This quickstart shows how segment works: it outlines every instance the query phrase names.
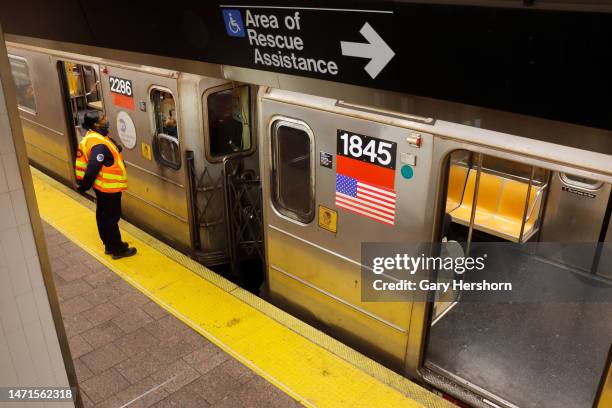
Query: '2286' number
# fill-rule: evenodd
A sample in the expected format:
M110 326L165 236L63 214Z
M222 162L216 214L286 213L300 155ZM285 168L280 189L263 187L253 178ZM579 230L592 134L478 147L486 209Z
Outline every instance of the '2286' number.
M111 87L111 92L117 93L123 95L133 97L132 84L131 80L123 79L110 76L109 80Z
M337 133L337 154L366 162L388 168L395 169L395 162L397 146L396 143L376 138L369 136L352 133L344 130L339 129Z

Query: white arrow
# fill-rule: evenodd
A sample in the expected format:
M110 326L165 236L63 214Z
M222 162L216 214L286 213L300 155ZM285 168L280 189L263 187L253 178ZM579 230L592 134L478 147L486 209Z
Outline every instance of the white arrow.
M365 43L347 42L341 41L341 47L342 55L363 58L369 58L370 62L365 67L366 71L374 80L394 56L394 52L373 28L366 22L360 30L361 35L369 42Z

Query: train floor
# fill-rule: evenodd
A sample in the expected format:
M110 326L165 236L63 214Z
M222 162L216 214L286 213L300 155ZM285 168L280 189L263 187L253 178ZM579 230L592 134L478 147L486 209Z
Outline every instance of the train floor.
M610 345L609 341L612 324L609 318L609 305L566 303L550 304L543 308L541 304L469 303L459 303L432 328L431 336L429 362L498 396L504 397L521 407L543 407L558 408L591 406L604 368L606 354ZM551 316L564 316L564 320L551 318Z
M230 407L235 408L251 406L296 407L300 404L186 325L122 279L107 267L92 257L45 222L44 229L61 311L84 407Z
M533 293L569 293L569 287L579 300L571 301L569 296L562 300L538 300L536 296L528 300L496 302L476 292L462 293L462 299L432 327L428 349L428 364L460 378L522 407L547 407L556 408L592 406L603 371L612 333L612 304L610 300L610 284L588 275L519 251L503 247L503 256L490 255L488 261L503 264L493 269L502 272L492 280L507 281L518 287L530 287ZM466 280L480 281L487 275L483 271Z
M85 406L116 407L189 407L245 407L340 406L361 407L382 406L405 407L451 407L450 403L333 339L218 275L128 223L121 221L122 238L139 249L135 257L113 260L106 255L97 235L94 210L95 204L36 170L32 170L39 211L44 222L49 254L67 336Z

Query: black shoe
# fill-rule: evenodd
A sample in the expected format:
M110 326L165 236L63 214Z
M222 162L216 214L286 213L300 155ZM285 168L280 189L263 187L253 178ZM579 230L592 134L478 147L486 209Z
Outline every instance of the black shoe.
M113 253L112 255L112 259L116 259L115 260L135 255L137 253L137 249L134 247L127 247L123 249Z
M103 252L107 255L109 255L113 253L114 252L108 249L105 249L105 252ZM122 242L123 248L128 248L128 246L129 246L127 242Z

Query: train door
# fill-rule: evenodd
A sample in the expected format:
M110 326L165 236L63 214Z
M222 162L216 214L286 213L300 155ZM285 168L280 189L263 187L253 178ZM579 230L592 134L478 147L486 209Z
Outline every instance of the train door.
M612 279L590 267L596 262L609 262L609 252L598 251L604 244L609 218L606 214L611 184L591 179L578 169L552 167L547 163L467 146L446 156L439 210L450 222L444 223L439 235L461 243L466 256L482 260L486 266L482 271L467 272L458 279L467 284L459 286L458 301L440 311L432 304L422 371L426 380L476 406L544 406L549 407L592 406L612 337ZM437 140L441 152L453 142ZM512 286L487 287L485 282L498 282ZM573 183L571 190L558 183L564 179Z
M125 218L160 236L180 249L187 250L190 242L188 208L188 193L185 167L182 153L183 139L178 86L178 72L159 70L134 70L117 66L107 65L102 68L101 86L107 103L105 108L110 125L110 136L122 146L122 153L127 166L128 176L128 189L123 196L122 211Z
M103 102L99 76L99 67L96 65L61 60L57 62L57 67L63 94L67 125L71 147L76 153L76 147L86 132L82 127L83 118L86 112L93 110L104 112L104 106Z
M272 90L261 98L260 147L262 154L262 170L269 296L275 302L393 368L401 369L405 355L412 304L408 301L386 302L367 302L362 299L361 251L363 241L423 243L429 240L430 229L425 220L434 213L427 203L433 136L401 127L412 125L411 118L396 115L388 116L328 99L276 90Z

